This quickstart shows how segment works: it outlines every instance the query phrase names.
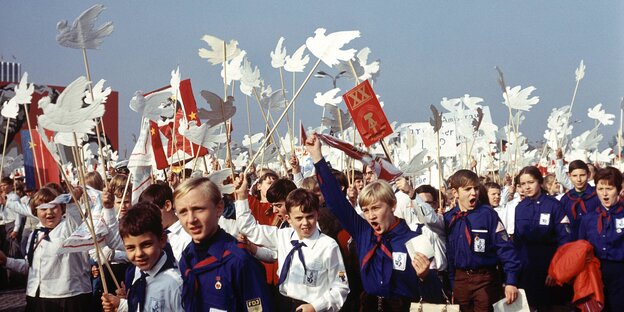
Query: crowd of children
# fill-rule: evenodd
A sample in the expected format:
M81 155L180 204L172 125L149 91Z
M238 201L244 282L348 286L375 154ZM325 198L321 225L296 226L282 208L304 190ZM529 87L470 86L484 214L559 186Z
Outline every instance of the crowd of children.
M413 303L458 304L462 311L491 311L494 303L504 298L509 305L517 300L523 288L532 311L573 311L591 306L607 311L618 311L624 304L624 204L622 200L622 173L614 167L596 168L576 159L565 166L559 151L556 173L544 176L537 167L527 166L501 184L465 169L452 173L442 191L430 185L413 186L407 176L391 182L378 179L372 167L348 175L332 169L323 157L319 138L312 134L304 144L314 163L315 177L302 177L296 156L291 157L292 175L284 178L265 168L230 180L235 189L232 195L222 195L220 182L201 177L181 179L171 172L168 181L156 181L134 199L127 174L119 173L106 182L96 173L90 173L81 186L49 184L28 195L21 183L4 176L0 184L0 267L1 286L26 282L26 311L409 311ZM551 261L563 244L586 239L599 262L602 288L579 299L576 287L560 283L552 274ZM101 221L106 226L96 249L68 253L59 251L65 240L89 218L85 205L101 206ZM416 239L427 247L413 251L407 246Z

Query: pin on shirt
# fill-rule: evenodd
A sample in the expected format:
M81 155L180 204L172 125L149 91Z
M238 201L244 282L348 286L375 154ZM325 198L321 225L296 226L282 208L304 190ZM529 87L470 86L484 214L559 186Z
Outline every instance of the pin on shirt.
M221 285L220 278L221 280L220 276L216 276L215 289L220 290L222 287L222 283Z
M474 242L474 252L478 252L481 253L485 252L485 246L486 240L482 238L479 237L479 235L478 233L475 237Z
M540 219L539 224L541 225L545 225L545 226L549 225L550 221L550 213L541 213L540 215Z

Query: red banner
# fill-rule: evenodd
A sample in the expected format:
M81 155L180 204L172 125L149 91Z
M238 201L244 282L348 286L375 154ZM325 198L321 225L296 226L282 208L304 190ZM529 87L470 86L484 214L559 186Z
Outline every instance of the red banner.
M367 147L381 140L388 135L392 134L393 130L384 113L374 91L367 80L366 80L344 94L343 97L355 125L359 132L363 142Z

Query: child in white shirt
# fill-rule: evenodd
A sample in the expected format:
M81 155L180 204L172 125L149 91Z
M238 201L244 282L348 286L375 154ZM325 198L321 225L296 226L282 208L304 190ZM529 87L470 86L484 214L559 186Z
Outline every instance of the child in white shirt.
M291 227L279 229L275 226L260 225L256 221L250 211L246 197L246 184L237 189L236 213L239 230L252 242L277 251L279 267L279 291L284 297L278 305L280 311L338 311L344 303L349 292L349 287L344 265L338 244L332 238L321 233L317 226L319 200L312 192L302 189L296 189L289 194L286 199L287 219Z
M74 204L66 204L72 196L68 194L59 195L56 191L50 188L44 187L34 194L30 203L31 209L40 221L29 240L26 259L18 259L8 258L0 251L0 265L4 265L8 268L28 275L26 294L26 311L90 311L93 307L92 303L89 255L87 251L61 254L57 253L65 239L69 237L82 222ZM103 209L104 219L109 228L117 228L116 219L112 209ZM73 190L76 198L80 197L82 190L77 188Z

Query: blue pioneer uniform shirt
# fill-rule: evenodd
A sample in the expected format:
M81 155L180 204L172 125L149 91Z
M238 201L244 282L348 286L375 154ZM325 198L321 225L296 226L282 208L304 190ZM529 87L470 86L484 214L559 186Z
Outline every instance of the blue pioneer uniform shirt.
M619 202L608 210L601 204L586 215L581 222L579 232L579 239L583 239L588 240L594 247L595 256L601 260L624 262L624 204Z
M462 269L467 270L494 267L500 262L506 275L505 283L509 285L517 285L519 273L521 266L512 243L505 229L496 212L487 205L480 205L472 210L461 212L458 205L444 215L445 224L447 231L447 254L449 269L449 280L454 281L455 269Z
M261 264L246 251L238 246L236 239L220 228L206 243L198 244L191 242L183 252L179 265L183 280L182 300L185 311L207 311L211 309L229 311L272 311L272 304L265 278L265 273Z
M596 209L596 207L601 203L596 195L595 188L588 184L583 192L579 193L574 189L572 189L563 195L560 200L564 207L564 210L570 221L571 237L572 240L576 240L579 234L579 225L584 215Z
M328 207L339 221L343 227L353 238L357 247L363 287L367 294L388 298L405 297L415 301L419 300L421 295L419 288L426 284L433 284L434 274L428 274L425 283L420 283L412 264L405 243L412 238L418 236L420 232L412 232L404 220L400 219L385 233L381 235L376 234L366 220L359 216L341 191L325 160L321 159L315 166L319 185Z
M555 304L563 304L569 300L566 290L556 287L546 287L545 282L551 260L558 247L571 240L570 222L560 202L554 198L542 192L536 199L525 197L518 205L515 210L515 224L514 243L520 261L522 265L522 273L518 287L524 288L530 305L537 306Z

